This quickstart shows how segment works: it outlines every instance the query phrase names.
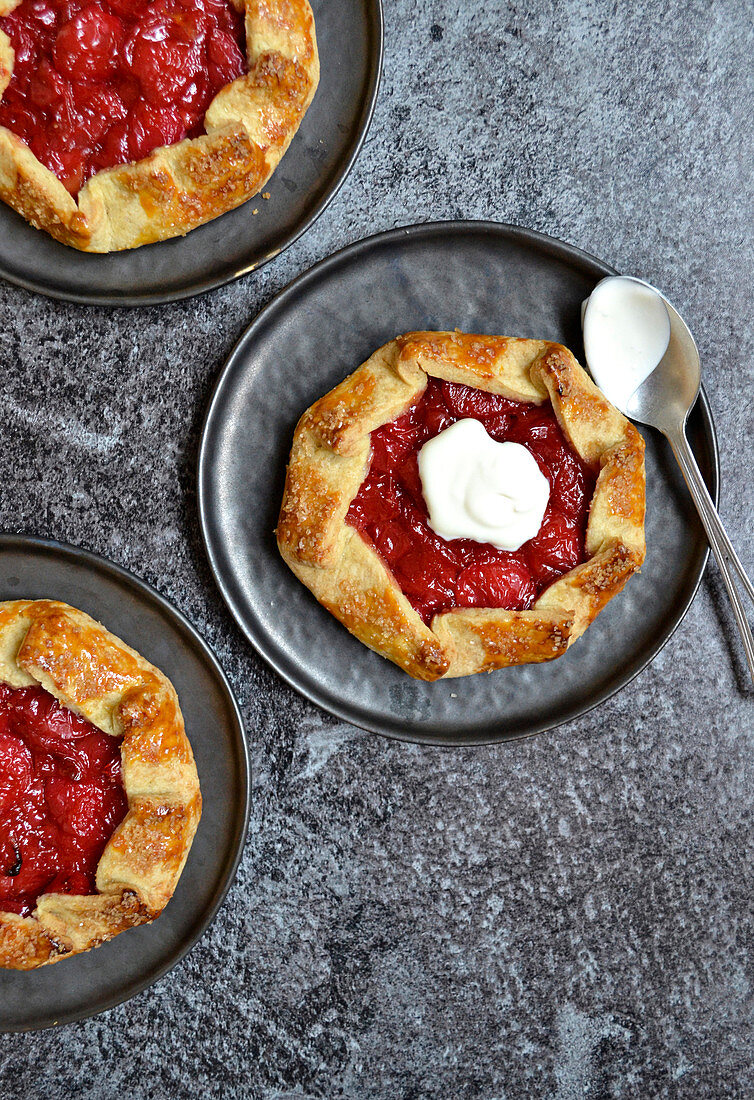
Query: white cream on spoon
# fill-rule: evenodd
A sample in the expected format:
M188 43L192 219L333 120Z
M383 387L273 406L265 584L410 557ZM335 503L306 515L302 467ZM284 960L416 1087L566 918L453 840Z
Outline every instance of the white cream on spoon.
M490 437L481 422L463 418L424 444L417 457L424 497L432 529L445 540L464 538L491 544L501 550L514 551L539 533L549 499L549 483L531 453L522 445L511 442L500 443Z
M629 276L607 277L599 283L582 307L582 320L586 360L595 382L613 404L623 411L634 393L656 368L668 348L670 337L670 318L663 298L649 285Z

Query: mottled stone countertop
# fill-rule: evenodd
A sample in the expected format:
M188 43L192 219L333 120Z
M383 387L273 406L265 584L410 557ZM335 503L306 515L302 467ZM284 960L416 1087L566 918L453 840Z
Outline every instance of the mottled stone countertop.
M280 287L335 249L385 227L442 218L494 218L549 232L663 287L696 333L722 450L722 514L745 563L753 570L754 164L752 134L754 24L741 0L609 3L604 0L386 0L386 68L373 126L350 178L318 223L284 254L255 275L193 301L132 311L72 306L0 285L0 358L3 368L0 528L78 543L132 569L174 600L214 646L237 692L251 738L254 778L251 828L238 878L209 933L169 975L128 1003L81 1024L0 1040L0 1097L67 1097L452 1098L745 1097L754 1094L752 968L754 713L731 616L713 566L677 634L639 679L585 718L519 744L445 751L391 742L333 720L288 689L247 646L212 582L198 536L194 473L199 425L213 381L241 330Z

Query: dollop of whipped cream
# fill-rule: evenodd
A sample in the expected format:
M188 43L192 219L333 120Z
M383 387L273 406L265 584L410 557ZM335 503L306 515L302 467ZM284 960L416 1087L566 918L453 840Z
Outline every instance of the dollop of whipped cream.
M424 499L428 510L430 527L445 540L464 538L491 544L500 550L515 551L538 534L549 500L550 486L532 454L519 443L494 441L479 420L465 419L458 421L424 444L417 455Z
M586 360L592 377L608 399L624 414L633 395L659 364L668 348L671 334L670 318L663 298L653 287L633 277L611 276L602 280L582 306L582 322Z

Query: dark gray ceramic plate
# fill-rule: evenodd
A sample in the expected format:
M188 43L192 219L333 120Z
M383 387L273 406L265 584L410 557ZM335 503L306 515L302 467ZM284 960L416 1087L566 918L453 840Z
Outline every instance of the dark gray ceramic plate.
M173 898L156 923L126 932L94 951L30 973L0 970L0 1031L26 1031L71 1022L102 1011L135 995L160 977L192 947L214 917L235 875L246 833L249 809L250 775L248 753L239 711L228 683L214 655L187 620L157 592L121 568L82 550L43 540L0 535L0 599L56 597L91 614L167 673L176 687L197 763L203 798L202 817L189 858Z
M382 53L382 0L312 0L321 61L321 79L317 93L300 129L267 187L271 198L255 197L243 206L181 238L127 252L103 256L86 255L60 245L0 203L0 275L13 283L50 296L86 303L130 305L165 302L201 293L252 271L281 252L314 222L338 191L359 152L370 123L379 85Z
M611 268L579 250L528 230L491 223L442 223L395 230L352 245L313 268L278 295L255 320L237 346L217 384L205 424L199 462L199 500L203 533L211 565L227 604L256 648L290 684L327 710L365 728L408 740L461 744L499 741L537 732L580 715L622 687L652 659L682 619L699 585L708 548L674 461L662 440L647 431L647 564L564 657L550 664L527 666L435 684L417 683L353 639L288 571L277 554L274 533L292 432L301 412L395 334L414 329L448 329L538 337L564 342L583 360L579 305ZM690 421L691 442L713 495L717 493L718 469L714 429L704 395Z

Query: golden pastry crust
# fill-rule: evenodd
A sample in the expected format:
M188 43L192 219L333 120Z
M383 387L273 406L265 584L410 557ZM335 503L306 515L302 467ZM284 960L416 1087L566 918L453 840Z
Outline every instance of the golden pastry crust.
M547 661L561 656L641 565L645 555L644 524L645 502L644 441L636 429L608 402L565 347L546 341L445 332L409 332L379 349L361 367L304 413L295 431L277 533L279 552L294 573L357 638L416 678L431 681L519 664ZM345 518L370 466L370 431L402 414L424 390L428 376L458 382L512 399L540 404L550 400L564 435L575 452L598 474L586 533L587 560L546 589L530 610L460 609L438 614L428 627L410 604L379 554Z
M307 0L245 0L248 73L220 90L205 113L205 135L159 148L142 160L98 172L80 190L77 202L20 138L0 126L0 198L33 224L64 244L86 252L103 253L124 250L182 235L244 203L264 187L290 144L314 96L319 80L319 63L313 14ZM12 73L13 53L7 36L0 30L0 99ZM0 0L0 16L16 7L16 0Z
M121 753L123 782L129 810L106 846L96 871L97 895L46 894L39 897L34 914L28 918L0 910L0 968L31 969L91 949L128 928L155 920L170 899L183 869L201 816L201 797L195 764L175 690L165 675L88 615L61 602L20 600L0 603L0 681L15 687L42 686L60 702L110 736L122 737Z

